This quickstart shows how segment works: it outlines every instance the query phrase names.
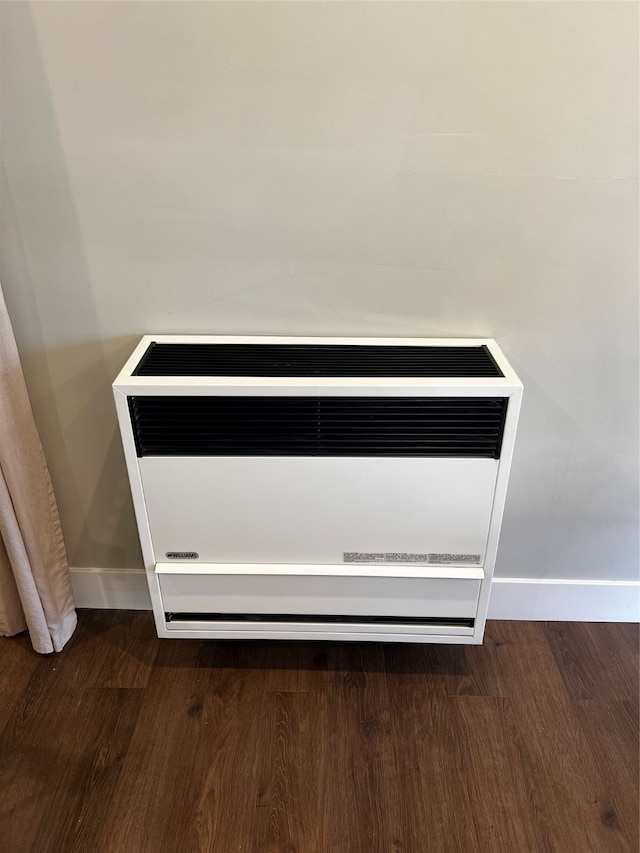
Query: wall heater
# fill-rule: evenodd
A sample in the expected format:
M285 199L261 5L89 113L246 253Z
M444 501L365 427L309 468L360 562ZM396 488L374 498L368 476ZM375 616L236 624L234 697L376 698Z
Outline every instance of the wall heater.
M468 643L482 641L522 392L521 384L494 340L282 337L144 336L114 383L114 393L157 630L160 637L316 639Z

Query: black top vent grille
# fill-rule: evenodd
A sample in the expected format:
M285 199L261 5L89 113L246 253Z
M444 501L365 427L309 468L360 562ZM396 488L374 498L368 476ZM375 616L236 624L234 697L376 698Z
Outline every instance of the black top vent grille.
M427 397L335 397L313 396L292 397L180 396L138 396L128 398L138 456L348 456L421 457L426 456L499 458L507 406L507 398Z
M262 344L160 343L152 342L133 373L137 376L215 376L354 377L504 377L486 346L424 346L305 344Z

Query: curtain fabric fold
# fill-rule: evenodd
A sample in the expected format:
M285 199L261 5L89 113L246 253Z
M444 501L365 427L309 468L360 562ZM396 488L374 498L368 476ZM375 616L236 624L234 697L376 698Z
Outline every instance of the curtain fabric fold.
M10 636L28 629L34 649L40 653L60 651L73 633L77 620L70 580L68 561L55 497L43 451L34 421L14 336L2 291L0 286L0 636Z

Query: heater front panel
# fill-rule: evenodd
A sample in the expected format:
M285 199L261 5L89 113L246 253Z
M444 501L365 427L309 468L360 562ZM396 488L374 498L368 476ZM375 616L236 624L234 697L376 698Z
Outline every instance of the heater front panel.
M403 563L483 566L499 462L493 459L280 457L170 457L148 456L138 461L156 563L191 554L194 561L213 563L339 564L344 562Z
M475 618L480 584L480 580L443 578L344 577L326 576L188 574L183 571L175 574L165 572L158 574L164 611L181 621L202 619L204 614L222 615L230 619L235 615L254 616L269 614L276 620L293 616L339 617L343 619L368 617L372 620L395 619L435 619L452 620L471 619Z

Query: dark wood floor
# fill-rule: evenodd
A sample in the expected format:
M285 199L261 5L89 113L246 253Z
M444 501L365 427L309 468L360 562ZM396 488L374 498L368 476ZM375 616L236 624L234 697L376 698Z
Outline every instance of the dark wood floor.
M158 641L148 612L80 611L79 630L61 655L35 656L25 636L0 642L0 849L5 853L187 853L191 851L271 853L609 853L638 850L638 630L634 625L490 622L483 647L310 643Z

